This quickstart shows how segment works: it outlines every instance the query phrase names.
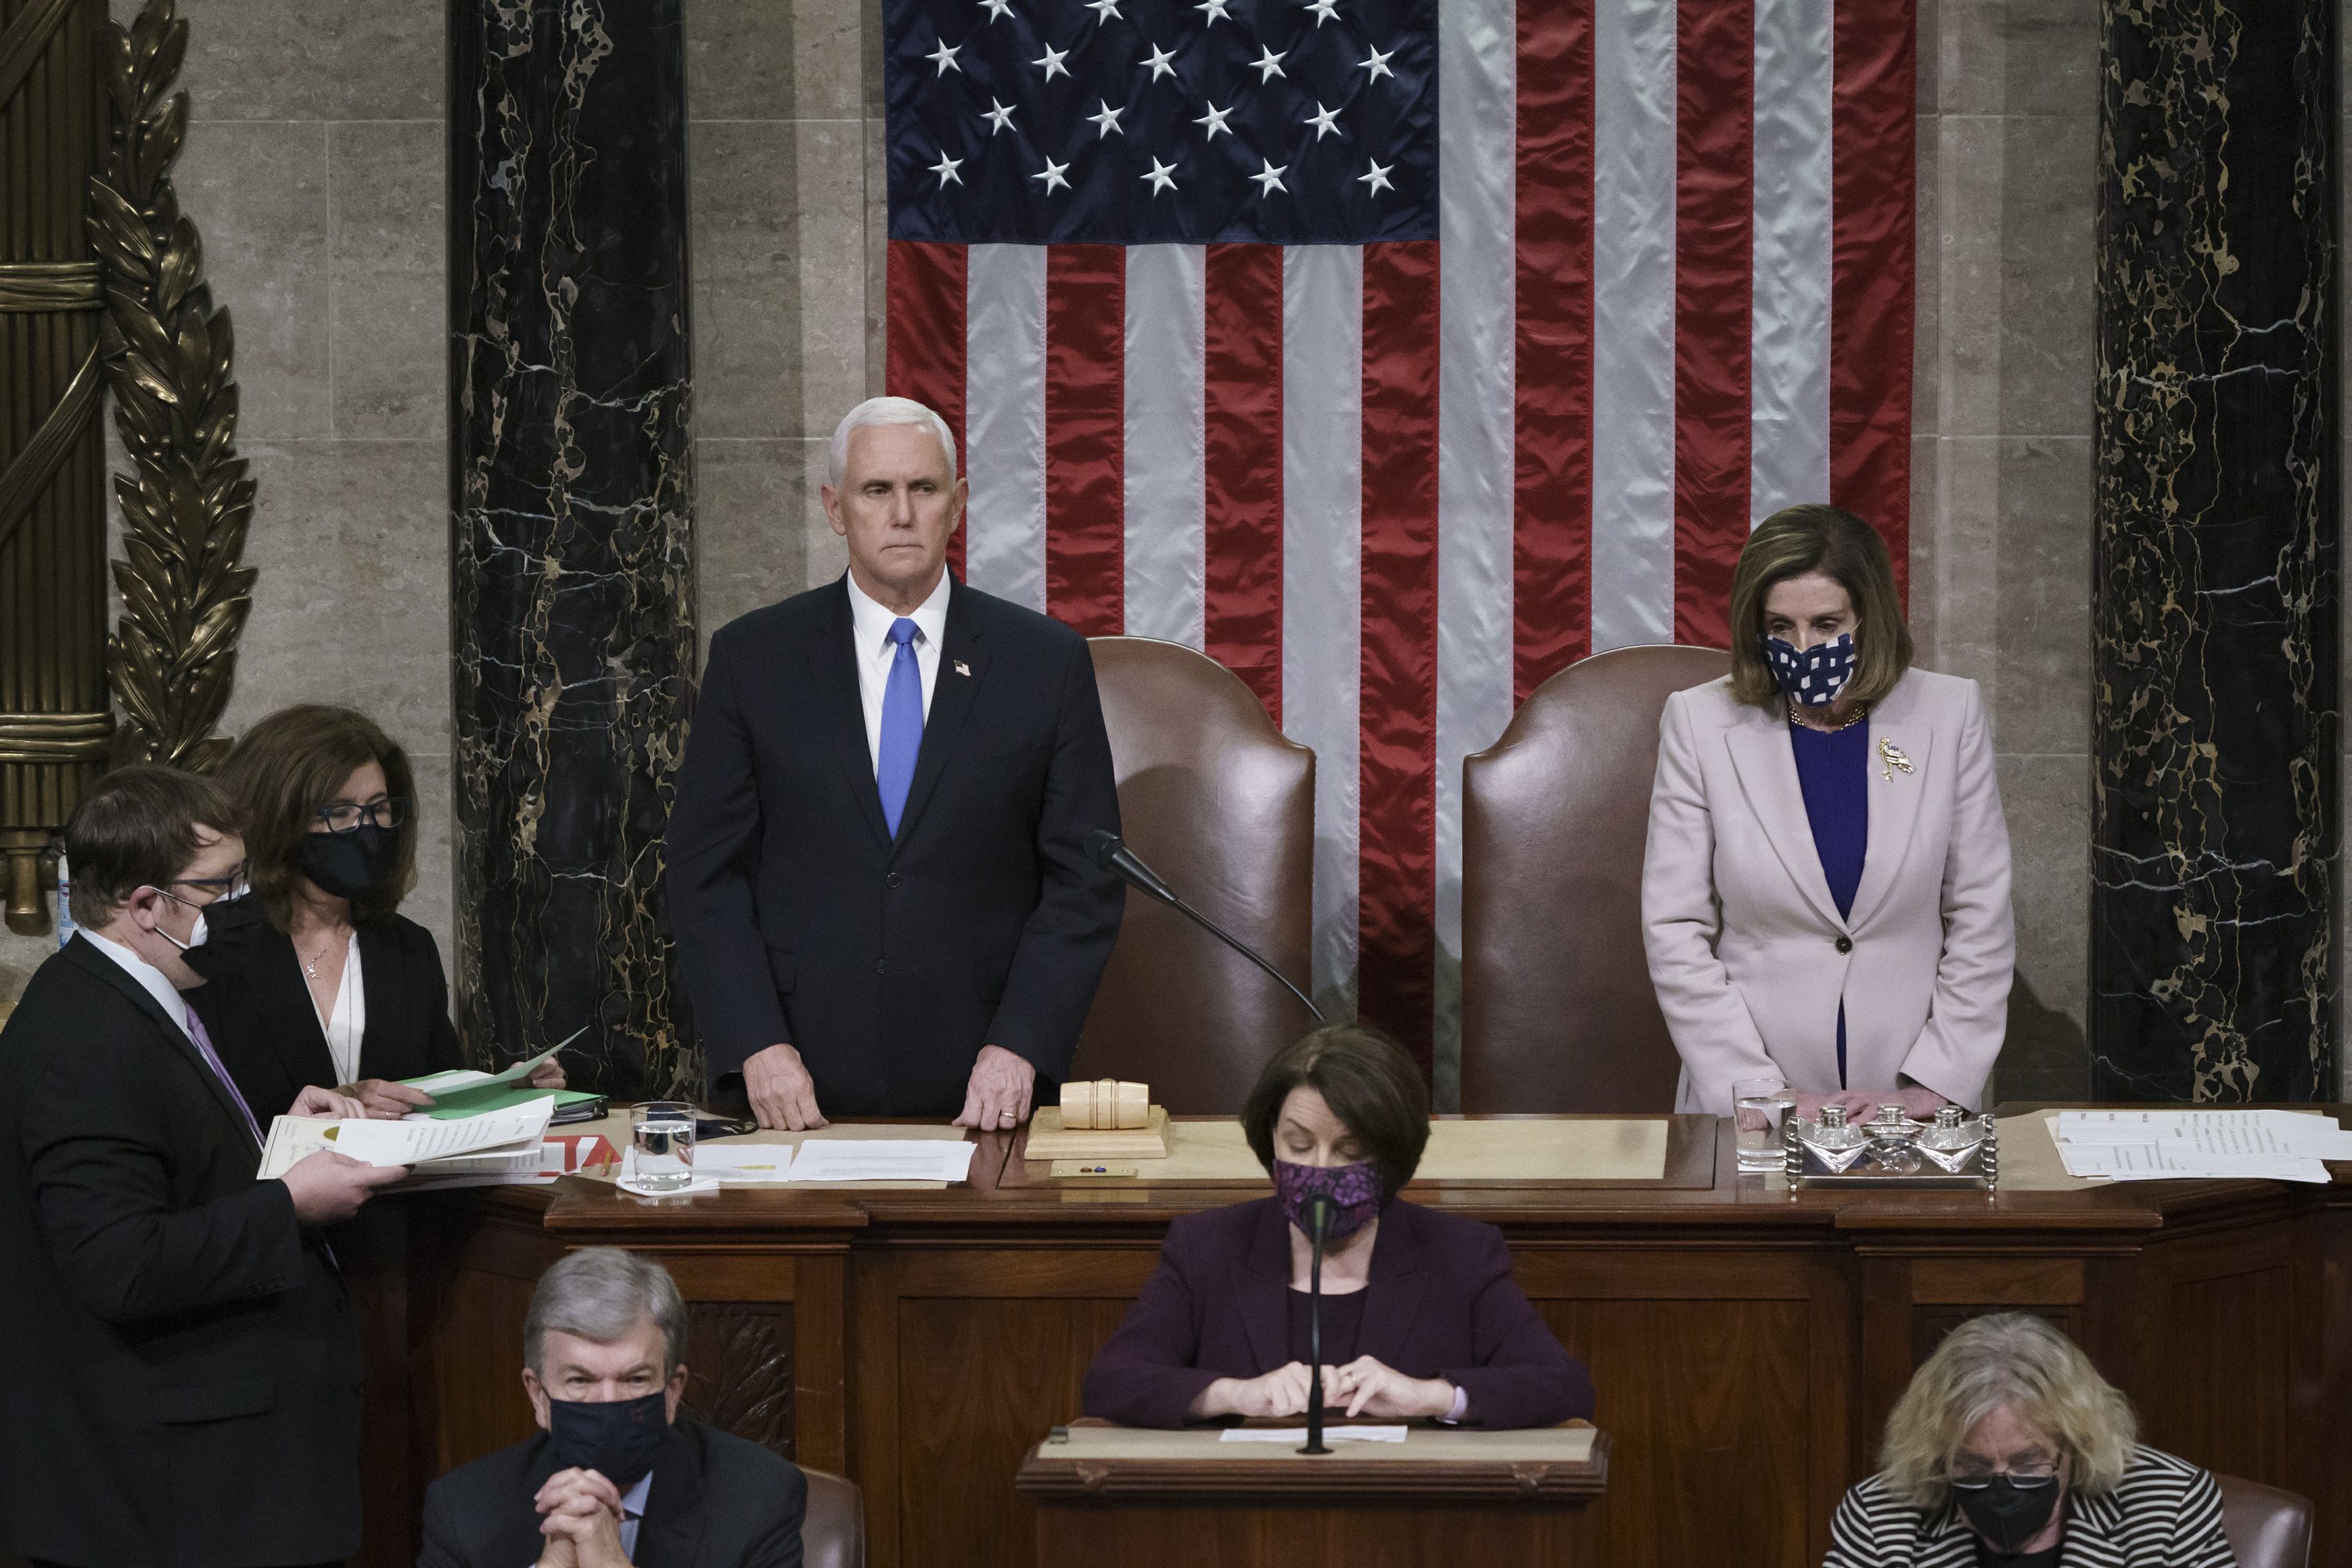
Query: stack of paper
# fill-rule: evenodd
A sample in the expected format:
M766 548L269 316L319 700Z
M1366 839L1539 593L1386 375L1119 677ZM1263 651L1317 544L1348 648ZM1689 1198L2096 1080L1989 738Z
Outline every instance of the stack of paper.
M968 1141L931 1139L873 1140L826 1139L803 1142L784 1180L794 1183L835 1183L870 1181L915 1181L953 1183L966 1180L975 1145Z
M266 1143L257 1180L275 1179L312 1152L333 1151L379 1167L407 1166L411 1172L394 1190L463 1184L488 1184L545 1179L543 1141L555 1100L551 1093L515 1108L455 1121L275 1118Z
M511 1110L546 1094L554 1093L557 1107L604 1098L591 1091L538 1089L528 1082L530 1073L587 1031L583 1028L539 1055L512 1064L495 1074L468 1069L454 1069L399 1081L433 1097L434 1104L427 1110L409 1113L410 1119L454 1120Z
M2352 1161L2352 1135L2328 1116L2277 1110L2222 1110L2066 1111L2048 1118L2046 1123L2068 1173L2078 1177L2125 1180L2261 1178L2323 1184L2330 1181L2325 1160Z

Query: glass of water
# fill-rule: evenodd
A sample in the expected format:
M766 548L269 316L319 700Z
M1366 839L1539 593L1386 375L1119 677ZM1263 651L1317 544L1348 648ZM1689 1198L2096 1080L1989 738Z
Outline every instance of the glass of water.
M1781 1169L1785 1161L1780 1140L1783 1117L1793 1112L1797 1098L1780 1079L1766 1078L1735 1081L1736 1138L1738 1171L1747 1173L1767 1173Z
M691 1185L695 1135L695 1106L683 1101L646 1101L633 1106L634 1177L639 1187L651 1192L680 1192Z

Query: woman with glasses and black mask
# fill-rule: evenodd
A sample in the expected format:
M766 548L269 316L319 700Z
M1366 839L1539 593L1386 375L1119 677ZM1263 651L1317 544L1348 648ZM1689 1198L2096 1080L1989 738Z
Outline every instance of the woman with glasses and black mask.
M2193 1464L2137 1443L2135 1415L2126 1396L2104 1379L2079 1348L2042 1318L2009 1312L1971 1320L1952 1331L1919 1369L1888 1418L1880 1472L1852 1487L1834 1516L1825 1568L1874 1568L1896 1563L1917 1568L2057 1568L2061 1564L2161 1564L2165 1568L2226 1568L2236 1561L2223 1530L2222 1501L2214 1477Z
M361 1100L370 1116L390 1119L429 1105L430 1098L396 1081L466 1065L448 1014L446 976L431 932L396 912L416 879L413 775L404 752L366 716L346 707L304 703L273 713L247 731L217 773L246 823L250 896L214 909L202 966L213 982L199 994L226 1064L259 1119L284 1113L305 1086L332 1087ZM540 1087L562 1087L562 1069L551 1060L532 1076Z

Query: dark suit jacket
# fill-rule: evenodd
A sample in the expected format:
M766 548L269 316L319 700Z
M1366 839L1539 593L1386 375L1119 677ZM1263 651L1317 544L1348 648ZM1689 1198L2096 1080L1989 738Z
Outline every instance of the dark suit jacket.
M334 1088L340 1080L292 941L267 926L257 934L250 955L243 967L190 993L219 1052L265 1130L269 1117L286 1113L303 1087ZM433 935L422 926L397 915L358 927L359 953L366 1008L359 1078L401 1079L466 1066L449 1016L446 979Z
M681 1418L656 1463L632 1561L636 1568L797 1568L803 1560L802 1533L807 1483L796 1467L759 1445ZM549 1436L543 1433L462 1467L434 1482L427 1490L419 1568L530 1568L544 1544L533 1500L539 1489L559 1468Z
M1074 629L956 583L951 589L940 668L908 802L894 841L885 828L860 703L846 578L732 621L714 637L666 840L667 904L712 1086L719 1087L754 1052L782 1041L801 1051L825 1114L948 1115L959 1110L978 1049L992 1043L1028 1059L1047 1081L1064 1078L1121 919L1124 889L1087 852L1089 833L1119 826L1112 763L1087 644Z
M331 1263L298 1226L285 1184L254 1180L259 1152L229 1093L157 1001L82 934L40 967L0 1036L0 1340L9 1355L0 1384L0 1536L24 1556L89 1568L212 1568L328 1562L350 1556L362 1542L358 1475L361 1351L345 1292Z
M1414 1378L1444 1377L1469 1393L1465 1423L1500 1429L1550 1426L1594 1413L1594 1394L1583 1363L1567 1353L1512 1277L1508 1248L1496 1226L1394 1200L1381 1210L1356 1350ZM1288 1363L1289 1228L1277 1201L1269 1198L1178 1217L1169 1229L1158 1269L1086 1375L1083 1396L1086 1414L1139 1426L1180 1426L1192 1400L1217 1378L1259 1376Z

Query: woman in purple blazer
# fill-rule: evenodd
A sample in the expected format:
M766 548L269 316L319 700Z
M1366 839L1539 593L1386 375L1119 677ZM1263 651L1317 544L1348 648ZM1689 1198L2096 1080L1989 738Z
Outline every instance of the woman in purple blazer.
M1318 1196L1333 1200L1322 1268L1325 1409L1402 1419L1423 1417L1501 1428L1549 1426L1593 1414L1595 1398L1584 1364L1568 1354L1513 1280L1507 1247L1496 1227L1399 1200L1394 1194L1412 1176L1429 1136L1428 1094L1417 1069L1399 1044L1370 1027L1340 1024L1317 1030L1277 1055L1267 1066L1242 1113L1249 1145L1275 1180L1276 1196L1181 1217L1170 1227L1158 1269L1089 1370L1083 1388L1086 1413L1136 1426L1169 1427L1225 1416L1301 1415L1309 1402L1307 1205Z

